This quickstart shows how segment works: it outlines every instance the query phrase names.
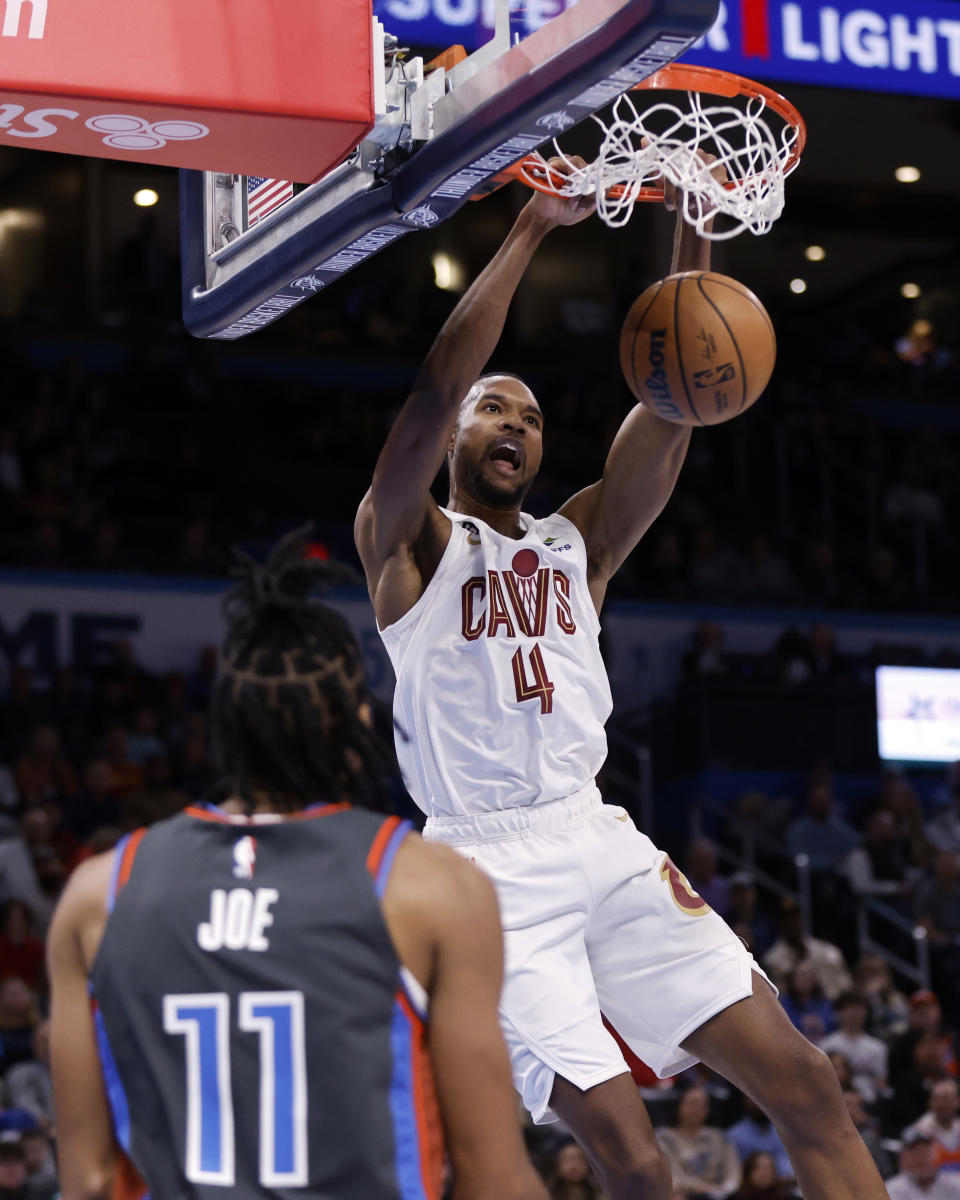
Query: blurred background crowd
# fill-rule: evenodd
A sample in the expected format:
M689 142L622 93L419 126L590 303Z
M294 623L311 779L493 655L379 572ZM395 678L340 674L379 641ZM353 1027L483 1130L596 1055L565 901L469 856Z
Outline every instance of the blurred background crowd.
M695 817L682 830L665 824L666 845L695 889L733 925L775 982L792 1022L831 1056L852 1114L883 1173L908 1182L890 1185L892 1196L942 1195L928 1190L936 1177L960 1185L960 763L919 789L901 772L876 773L851 791L850 781L823 762L812 764L796 794L776 796L744 791L726 803L690 808ZM158 676L141 667L129 642L118 642L107 665L91 673L65 668L44 688L25 666L14 669L0 717L0 1196L46 1197L55 1194L55 1121L51 1106L46 1019L49 1006L42 939L67 876L83 858L112 846L123 832L162 818L207 793L216 780L207 756L205 708L216 669L216 649L210 646L186 670ZM631 1064L675 1173L676 1197L789 1197L790 1167L776 1133L750 1100L702 1067L662 1082L635 1060ZM560 1126L526 1127L530 1149L555 1197L573 1200L600 1196L583 1155ZM895 917L884 946L864 941L859 916L868 901ZM927 945L927 978L916 976L908 946L922 931ZM796 889L784 885L801 866L803 881ZM397 805L410 804L398 787Z

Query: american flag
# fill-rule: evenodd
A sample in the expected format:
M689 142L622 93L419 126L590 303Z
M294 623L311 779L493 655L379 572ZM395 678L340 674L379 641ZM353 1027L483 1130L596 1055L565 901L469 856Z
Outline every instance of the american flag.
M294 195L294 185L291 181L271 179L262 177L246 177L248 214L247 226L252 227Z

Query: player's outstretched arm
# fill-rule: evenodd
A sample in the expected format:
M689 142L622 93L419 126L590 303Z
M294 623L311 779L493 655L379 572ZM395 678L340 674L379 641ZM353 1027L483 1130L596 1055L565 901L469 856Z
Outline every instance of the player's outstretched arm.
M599 612L608 582L659 515L673 492L690 440L691 429L667 421L642 404L637 404L624 420L609 451L601 480L572 497L559 511L579 528L587 547L591 596ZM665 206L677 215L670 273L710 269L711 240L700 237L679 211L681 200L672 184L666 184Z
M498 252L461 299L439 333L424 362L411 393L392 428L377 463L371 487L361 503L355 526L355 537L375 603L380 576L388 559L420 539L430 512L439 516L428 491L443 461L455 428L459 405L491 355L501 335L510 302L528 264L545 234L557 226L574 224L592 212L592 202L583 198L564 199L536 193L523 210Z
M528 1160L520 1129L508 1057L499 1024L498 1009L503 973L502 937L495 891L486 876L447 847L425 843L412 835L401 844L384 899L384 914L401 960L427 988L429 999L428 1038L436 1088L453 1177L453 1200L547 1200L547 1193Z
M113 856L104 854L81 865L73 874L54 914L47 941L48 972L51 985L51 1062L62 1200L110 1200L118 1161L118 1148L104 1085L88 988L88 964L92 957L89 939L105 918L104 902Z

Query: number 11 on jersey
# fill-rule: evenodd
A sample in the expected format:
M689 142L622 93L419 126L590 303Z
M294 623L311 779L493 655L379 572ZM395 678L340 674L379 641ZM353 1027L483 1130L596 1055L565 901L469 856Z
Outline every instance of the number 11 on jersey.
M238 997L238 1030L259 1036L259 1181L264 1186L303 1187L308 1183L307 1090L303 993L293 992L244 992ZM230 1001L226 993L166 994L163 1006L164 1031L185 1038L186 1096L186 1130L185 1175L191 1182L233 1187L236 1181L234 1116L231 1083Z

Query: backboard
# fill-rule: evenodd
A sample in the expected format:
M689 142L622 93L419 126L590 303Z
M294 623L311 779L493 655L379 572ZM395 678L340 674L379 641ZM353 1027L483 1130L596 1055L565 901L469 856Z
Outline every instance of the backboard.
M512 45L507 2L499 8L495 38L453 66L425 64L421 58L401 55L395 36L371 15L375 125L348 158L296 194L285 180L251 186L245 176L182 170L181 208L184 322L194 336L232 341L264 327L400 237L446 220L471 197L485 194L502 171L558 132L572 127L640 81L683 54L716 18L720 0L582 0ZM257 208L265 187L278 206ZM257 198L251 223L251 195Z

